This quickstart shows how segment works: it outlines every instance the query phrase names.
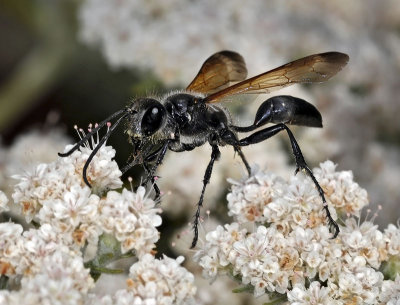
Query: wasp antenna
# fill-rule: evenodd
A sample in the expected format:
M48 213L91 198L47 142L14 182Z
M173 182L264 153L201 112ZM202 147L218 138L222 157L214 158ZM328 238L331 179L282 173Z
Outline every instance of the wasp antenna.
M122 113L126 113L123 117L125 117L127 113L127 110L128 109L123 109L113 114L101 122L93 129L87 134L78 142L74 145L74 147L67 152L65 153L59 153L57 154L61 157L66 157L70 155L86 142L87 140L101 128L111 120L118 116Z
M83 168L83 179L86 184L90 187L92 187L91 186L87 178L87 169L93 158L98 151L101 147L107 140L115 129L121 122L121 121L130 113L126 112L116 121L114 125L112 125L104 136L93 150L89 156ZM99 125L99 126L104 125L102 121Z

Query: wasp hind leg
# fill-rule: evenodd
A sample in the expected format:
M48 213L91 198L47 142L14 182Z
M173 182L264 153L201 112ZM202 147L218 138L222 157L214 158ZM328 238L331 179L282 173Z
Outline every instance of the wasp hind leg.
M193 227L194 233L194 237L191 245L191 249L195 247L197 243L198 239L198 227L200 219L200 211L203 204L204 195L207 184L209 183L212 172L213 166L215 161L219 159L220 155L220 153L219 149L217 145L212 145L212 150L211 159L206 169L206 170L203 181L203 186L199 201L198 201L196 213L195 212L194 219Z
M237 152L245 166L247 171L250 177L251 175L251 168L241 149L240 146L235 145L234 148L235 152Z
M333 238L336 238L339 232L339 226L333 219L330 212L325 198L323 189L322 189L310 168L308 166L304 158L300 148L293 134L289 128L283 123L279 123L279 124L263 129L252 134L242 139L237 142L234 141L233 136L234 136L233 132L227 132L224 137L224 139L227 143L231 145L246 146L258 143L263 141L275 135L281 131L285 129L288 134L296 164L296 169L295 174L301 170L305 172L309 175L313 182L322 200L324 210L325 210L328 221L329 228L333 235Z

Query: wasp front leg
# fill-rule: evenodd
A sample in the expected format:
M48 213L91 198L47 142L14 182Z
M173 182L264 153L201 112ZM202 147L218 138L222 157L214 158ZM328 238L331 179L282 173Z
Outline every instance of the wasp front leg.
M146 177L141 185L143 186L147 184L149 180L151 181L153 188L155 192L155 200L159 199L161 193L159 188L155 182L156 180L154 174L157 168L161 163L165 155L168 148L168 142L166 142L156 150L152 152L147 155L139 161L136 157L132 162L130 162L121 170L124 175L129 169L138 164L142 164L143 167L146 172ZM148 164L154 162L156 163L151 167Z
M149 180L151 181L153 188L154 189L156 194L155 196L155 200L159 199L161 193L159 188L157 184L155 183L156 179L155 172L158 167L162 162L165 156L168 149L169 141L167 141L157 151L145 157L143 164L143 166L147 174L147 178L143 181L142 185L146 185ZM149 169L148 163L154 161L155 159L155 161L154 165L150 168Z

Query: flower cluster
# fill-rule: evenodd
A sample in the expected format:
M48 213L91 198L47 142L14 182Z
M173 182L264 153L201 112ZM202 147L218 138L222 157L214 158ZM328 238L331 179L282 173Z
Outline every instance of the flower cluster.
M91 189L85 184L82 178L82 169L91 151L91 147L85 147L74 152L67 158L60 158L56 161L51 163L38 165L33 173L15 176L20 182L16 184L13 196L14 202L19 206L27 222L34 220L42 225L50 224L55 231L61 235L66 245L73 245L78 249L87 242L91 245L97 245L98 237L104 232L114 234L121 243L122 252L134 249L141 254L147 253L154 248L154 244L158 239L158 232L156 228L161 224L161 218L157 214L161 209L154 208L155 202L145 197L145 189L140 187L136 193L124 189L121 193L114 191L108 191L106 197L98 197L107 190L121 187L122 182L119 178L121 174L116 162L112 160L115 154L115 150L108 146L103 146L92 160L88 169L88 179L92 185ZM67 145L66 150L72 147Z
M144 299L153 298L156 300L156 304L180 304L187 303L194 296L196 289L193 285L194 278L192 274L179 265L184 261L184 257L179 257L175 260L164 256L163 260L158 260L148 254L138 263L133 265L130 269L130 277L131 281L128 281L128 289L134 293Z
M57 159L57 152L61 151L71 140L59 129L53 128L50 130L45 130L33 129L16 137L15 139L10 147L6 147L0 144L0 189L9 197L13 191L13 188L16 182L12 177L19 174L29 172L33 172L37 165L44 163L51 163Z
M387 304L388 305L395 305L399 304L400 300L400 275L397 275L394 281L386 280L388 281L383 281L382 287L381 294L378 299L383 303Z
M94 296L89 300L88 305L93 304L136 304L140 305L155 304L171 305L196 304L194 301L194 296L196 292L196 288L194 285L194 276L184 268L180 266L184 259L182 256L176 259L172 259L165 256L161 259L155 259L151 254L147 254L142 257L140 261L132 265L130 269L129 277L126 282L128 287L117 291L114 296L107 295L99 299Z
M244 182L237 182L231 179L229 180L232 185L231 192L227 195L229 214L230 216L234 216L238 222L253 222L262 223L268 221L264 215L264 210L267 206L271 207L270 205L275 198L281 198L282 194L282 185L284 182L281 178L272 173L262 173L257 170L254 174ZM277 204L282 209L284 206ZM270 217L273 217L270 211L269 213Z
M19 260L18 258L20 254L20 249L23 244L20 240L20 237L23 230L22 226L20 225L9 222L10 223L0 223L0 270L1 274L8 275L15 274L15 269L18 265Z
M10 292L6 290L2 290L0 296L0 304L58 304L83 304L83 298L95 284L89 273L89 269L84 268L83 260L81 256L64 251L58 249L51 254L43 257L38 271L30 276L23 277L21 281L21 288L17 291Z
M48 224L44 224L38 229L33 229L23 232L23 227L18 224L8 222L0 224L0 242L1 246L0 257L0 271L2 276L7 276L11 278L18 274L22 277L19 291L11 292L7 290L1 290L0 297L0 304L77 304L88 292L94 285L94 281L89 274L89 269L84 268L83 258L80 251L75 251L63 243L60 235Z
M153 304L159 294L163 304L189 304L196 290L193 284L193 276L180 265L183 259L172 260L165 256L163 260L157 260L153 257L155 245L159 238L157 227L161 225L160 209L156 207L156 202L147 197L144 187L139 187L136 191L123 189L119 192L114 189L121 187L120 172L113 158L116 151L107 145L101 147L88 168L88 178L94 188L89 188L82 179L82 169L92 150L88 145L68 156L47 164L40 164L31 172L14 176L17 181L13 195L14 203L28 223L35 223L36 227L24 230L22 225L11 222L0 223L0 275L12 279L22 277L19 290L15 291L2 290L0 294L0 304L36 304L41 303L56 304L89 304L95 297L89 294L94 285L92 273L107 269L101 262L107 263L133 250L128 257L134 254L138 260L131 268L132 279L129 280L125 296L137 301L144 300L142 304ZM12 205L4 194L0 193L1 210L6 211ZM116 295L116 302L124 302L123 291ZM154 271L145 278L145 271L154 267ZM107 239L111 240L111 244L103 244ZM97 145L97 141L92 140L92 146ZM94 271L86 267L99 268ZM66 150L72 147L67 145Z
M1 239L4 247L1 260L3 266L7 266L7 268L3 267L2 274L10 276L15 274L30 275L36 274L40 269L44 259L58 251L62 251L66 253L78 253L64 244L62 238L61 240L62 235L57 233L51 225L47 224L42 225L39 229L32 229L23 232L23 229L21 225L12 223L2 223L0 228L1 230Z
M357 183L353 181L353 173L350 171L342 171L338 172L335 170L336 166L333 162L324 162L320 167L315 169L315 176L323 189L327 199L328 204L336 208L339 212L343 212L350 215L359 216L362 209L368 205L368 198L366 190L359 187Z
M14 201L27 222L34 222L38 227L26 230L19 224L5 222L0 224L0 275L13 279L21 276L20 289L15 291L1 290L0 303L15 304L51 303L74 304L193 304L197 302L193 275L181 266L183 258L172 259L165 256L161 259L154 258L154 248L159 236L157 227L161 225L160 210L140 186L135 192L125 189L116 191L122 184L118 167L112 159L116 152L109 146L102 147L88 168L88 178L94 187L90 188L82 181L81 170L92 150L87 146L65 158L61 158L51 163L38 165L33 172L18 176L13 195ZM352 172L338 171L332 162L326 161L313 171L324 190L333 218L337 219L336 210L338 211L341 233L332 241L321 200L311 179L301 174L285 179L275 174L254 169L251 176L240 181L229 180L233 186L227 197L229 213L236 222L219 226L208 233L194 257L201 267L204 277L213 280L222 274L229 274L257 296L281 296L292 304L320 303L331 304L363 303L370 304L388 303L395 304L400 298L398 287L399 277L385 280L381 269L383 264L397 262L400 252L400 229L391 224L382 232L370 220L360 221L360 212L368 203L367 192L354 182ZM104 295L95 294L90 291L95 285L91 274L108 268L100 264L110 252L103 252L104 235L111 236L117 246L109 248L122 257L126 253L135 253L137 260L131 266L126 288ZM12 206L4 194L0 192L0 202L3 212ZM91 245L93 260L88 261L86 252ZM246 222L252 224L252 230L245 226Z
M159 238L159 233L156 228L161 225L161 218L157 213L162 211L154 207L154 201L145 197L145 189L142 187L138 187L136 194L125 189L120 193L114 191L108 192L106 197L100 203L101 214L99 218L101 226L105 232L113 234L121 244L122 254L130 250L135 249L136 253L139 257L147 253L151 252Z
M20 207L21 214L25 216L27 222L35 221L41 224L51 224L52 228L63 237L65 243L71 245L73 244L79 248L83 246L86 241L95 245L102 230L97 221L99 212L100 200L99 194L107 189L120 187L122 183L119 177L121 173L115 161L111 161L116 152L110 147L104 146L94 158L88 170L88 178L93 186L93 190L85 185L82 176L82 169L91 151L90 147L85 147L66 158L60 158L54 162L46 164L39 164L32 173L26 173L22 175L15 175L14 178L19 181L16 185L12 195L15 204ZM66 149L72 147L67 145Z
M91 151L90 147L84 147L79 151L75 151L72 155L67 158L60 158L56 161L48 164L43 163L38 165L33 172L14 176L19 182L16 186L12 196L16 204L20 205L21 212L25 217L28 222L37 217L43 222L51 221L46 216L47 212L40 213L40 210L46 206L46 202L58 200L65 201L72 201L73 209L85 206L86 202L81 201L88 200L92 193L100 193L105 190L117 188L122 186L122 182L119 177L121 173L115 161L112 160L116 152L110 147L104 146L93 159L88 169L88 179L93 186L93 190L87 187L82 178L82 170ZM78 215L80 212L87 213L89 209L72 211ZM59 216L68 218L72 214ZM66 149L72 148L72 146L67 146ZM66 194L72 194L73 198ZM63 211L68 213L67 209ZM96 200L92 198L90 200Z
M286 295L291 304L321 303L326 304L345 304L352 302L359 304L378 304L384 286L389 291L393 281L383 281L384 277L379 269L382 263L394 257L398 257L400 228L390 225L383 233L370 221L360 222L359 217L361 208L368 204L366 192L355 183L350 172L336 172L334 164L328 160L314 170L326 194L334 220L337 218L334 208L347 217L340 227L341 231L337 239L331 239L331 234L326 225L326 216L322 209L322 202L311 179L303 177L292 177L287 181L272 174L257 171L250 177L238 182L233 181L232 189L228 196L229 213L235 218L236 222L222 226L208 233L199 251L195 255L195 259L203 269L203 276L213 280L220 274L229 274L253 291L255 296L273 293ZM253 223L257 227L250 231L243 226L245 222ZM386 298L396 298L396 292Z

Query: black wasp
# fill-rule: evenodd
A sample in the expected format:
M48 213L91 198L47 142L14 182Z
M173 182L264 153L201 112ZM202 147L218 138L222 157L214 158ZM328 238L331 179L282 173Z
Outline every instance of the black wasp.
M240 147L261 142L284 130L288 133L296 164L296 173L302 169L311 177L323 202L330 228L335 238L339 232L339 227L330 214L322 189L305 161L299 146L287 124L315 127L322 127L322 119L320 113L314 106L302 99L290 96L276 96L268 99L259 106L253 125L242 127L234 125L228 112L215 103L225 100L232 95L252 93L267 93L297 83L310 83L326 81L344 67L349 59L348 55L337 52L330 52L311 55L286 64L272 70L248 79L246 65L241 55L231 51L221 51L208 58L202 66L198 74L185 91L169 94L159 99L147 97L134 99L129 106L113 114L92 130L68 152L58 154L63 157L68 156L82 145L94 134L111 120L118 119L94 148L83 169L83 181L90 186L86 173L91 160L119 124L124 121L126 125L126 132L133 147L131 158L127 165L122 169L123 174L136 164L142 164L147 175L143 185L151 181L158 199L160 191L155 181L155 172L168 150L176 152L189 151L206 143L212 146L211 159L206 169L203 181L203 186L198 203L193 225L194 235L191 247L195 247L198 239L198 227L205 189L210 179L214 163L220 156L219 146L230 145L240 157L249 173L250 167ZM241 139L238 138L238 133L253 131L267 123L273 123L274 125L264 128ZM238 83L229 86L233 81Z

